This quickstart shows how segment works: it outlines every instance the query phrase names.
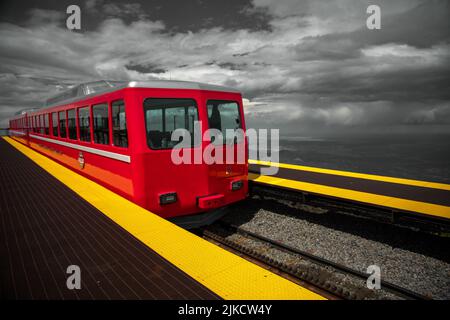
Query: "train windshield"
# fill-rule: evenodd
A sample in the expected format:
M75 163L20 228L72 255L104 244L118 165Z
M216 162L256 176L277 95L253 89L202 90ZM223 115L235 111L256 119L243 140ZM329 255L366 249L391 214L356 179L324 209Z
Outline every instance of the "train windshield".
M156 99L150 98L145 100L144 107L146 120L147 138L149 147L153 149L172 149L181 142L177 140L176 141L172 140L172 135L175 130L180 129L184 129L188 131L191 139L190 144L192 146L198 145L200 141L195 141L194 129L194 125L198 120L197 106L195 101L191 99L163 98Z
M235 101L212 100L207 101L207 107L209 128L218 130L222 133L223 139L218 140L214 140L214 144L229 144L238 143L243 140L243 136L242 127L239 109L239 105Z

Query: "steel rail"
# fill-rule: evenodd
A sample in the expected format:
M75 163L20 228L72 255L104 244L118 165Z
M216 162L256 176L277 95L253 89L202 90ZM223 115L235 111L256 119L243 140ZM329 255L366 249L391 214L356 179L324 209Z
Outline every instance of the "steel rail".
M289 189L279 186L266 185L258 182L251 182L250 186L251 194L257 195L263 197L293 201L307 205L315 206L341 214L366 219L370 219L378 222L421 231L427 233L440 235L450 232L450 221L441 218L428 216L416 213L399 211L393 209L383 208L373 205L360 203L347 199L340 199L329 196L309 193L298 190Z
M366 280L369 275L341 264L316 256L309 253L269 238L244 229L233 224L229 224L223 221L217 222L222 226L230 230L243 236L264 242L285 252L297 254L303 258L325 267L330 267L342 273L350 274L361 279ZM412 300L430 300L430 298L387 281L380 280L381 286L384 289L398 296Z

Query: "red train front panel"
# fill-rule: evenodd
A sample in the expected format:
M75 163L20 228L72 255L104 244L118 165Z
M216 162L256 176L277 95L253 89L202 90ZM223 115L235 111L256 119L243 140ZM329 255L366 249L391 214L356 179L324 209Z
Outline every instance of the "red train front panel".
M157 90L136 88L130 98L134 107L135 126L131 129L136 139L136 154L135 159L139 174L135 176L136 187L141 193L136 197L145 199L145 207L154 212L164 217L171 217L202 212L217 208L245 198L248 191L247 178L247 163L245 154L245 163L238 165L232 165L234 173L227 176L219 176L224 165L218 164L207 165L202 153L209 143L205 139L195 146L178 152L190 152L191 163L175 164L172 158L173 146L164 145L161 136L161 130L166 132L166 142L174 128L185 128L192 129L192 125L183 125L183 116L189 115L189 121L195 120L201 123L201 136L209 129L207 109L207 99L224 100L236 102L240 118L243 119L242 108L242 99L239 94L207 91L180 89L161 89ZM176 202L163 204L160 197L171 194L176 196ZM240 190L231 191L231 185L232 181L243 181ZM194 154L201 155L200 163L194 163ZM245 152L245 138L240 142ZM240 125L245 131L245 124L242 120ZM167 128L162 129L162 121ZM163 118L163 108L166 116ZM219 147L225 149L226 145ZM181 114L177 116L179 109Z

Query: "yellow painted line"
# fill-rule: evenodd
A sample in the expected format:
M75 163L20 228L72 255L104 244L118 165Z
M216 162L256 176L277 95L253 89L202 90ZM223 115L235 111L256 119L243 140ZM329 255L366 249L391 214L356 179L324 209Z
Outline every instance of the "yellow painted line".
M365 203L403 210L450 219L450 207L415 201L374 194L351 190L298 181L279 178L272 176L266 176L250 173L249 172L248 179L257 182L296 190L300 190L317 194L326 195L349 200L348 199L360 202Z
M351 172L320 168L288 164L256 160L249 159L249 164L254 164L268 166L272 166L289 169L306 171L319 173L336 175L350 177L372 180L386 182L408 185L415 186L438 189L446 190L450 191L450 185L448 184L439 183L416 180L407 179L376 175Z
M323 297L223 249L179 227L131 202L109 190L19 143L9 138L4 139L41 167L107 216L143 243L209 289L225 299L249 299L253 300L266 299L291 299L326 300Z

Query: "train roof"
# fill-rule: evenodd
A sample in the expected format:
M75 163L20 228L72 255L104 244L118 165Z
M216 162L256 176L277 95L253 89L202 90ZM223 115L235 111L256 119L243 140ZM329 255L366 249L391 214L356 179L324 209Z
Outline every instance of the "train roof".
M38 109L34 108L30 108L26 109L23 109L18 111L14 113L14 116L20 116L30 112L36 111Z
M182 89L208 90L213 91L233 92L240 93L236 89L228 87L188 81L164 80L131 81L114 81L103 80L99 81L83 83L60 93L46 100L43 107L50 107L74 102L86 97L92 97L97 95L115 91L125 88L149 88Z

